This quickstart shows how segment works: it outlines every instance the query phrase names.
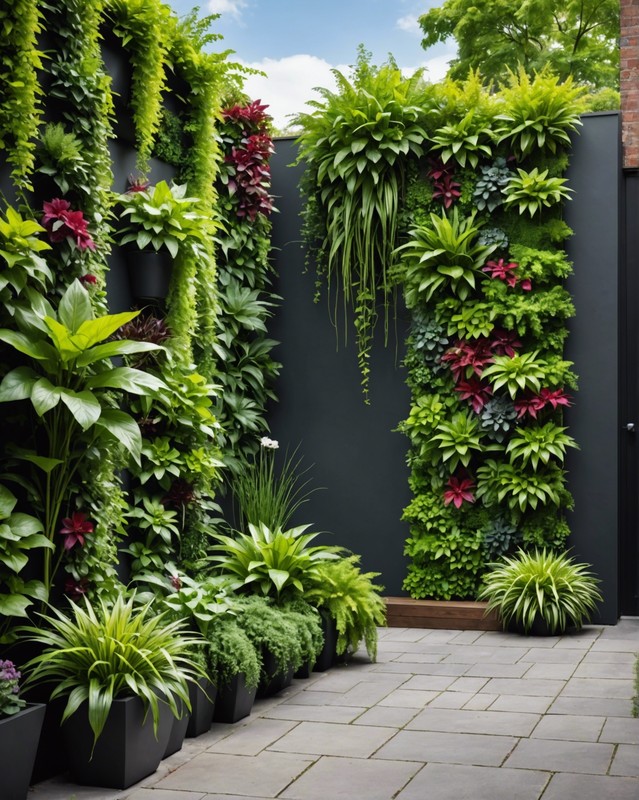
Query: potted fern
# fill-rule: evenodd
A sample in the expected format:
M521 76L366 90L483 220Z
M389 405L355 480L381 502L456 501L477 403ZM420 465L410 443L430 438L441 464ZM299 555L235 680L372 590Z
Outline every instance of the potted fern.
M207 635L207 671L218 688L213 719L218 722L233 723L246 716L250 713L255 699L261 670L261 661L260 656L247 634L238 624L235 614L218 615L212 622Z
M84 607L73 603L68 615L54 608L51 615L41 615L43 628L27 627L20 631L44 646L43 651L24 666L28 685L55 684L50 699L62 697L67 700L62 717L62 730L73 778L77 783L123 789L155 771L167 747L173 717L181 716L183 706L190 708L188 684L202 675L201 669L185 652L202 641L185 634L182 621L167 622L164 614L157 614L149 604L137 609L132 598L119 597L111 606L100 600L94 608L87 600Z
M598 588L599 581L588 569L589 565L577 563L565 552L557 554L545 549L526 552L520 548L515 556L505 556L501 562L492 564L490 570L484 577L483 585L479 593L479 599L488 601L487 611L495 610L499 612L504 628L524 634L543 635L560 635L571 629L580 629L590 618L596 609L597 602L603 600Z

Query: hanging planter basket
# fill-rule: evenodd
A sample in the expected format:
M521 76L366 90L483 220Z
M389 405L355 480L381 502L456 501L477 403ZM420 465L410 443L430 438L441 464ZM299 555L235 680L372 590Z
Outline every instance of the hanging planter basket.
M125 251L130 290L134 301L140 303L163 304L169 292L173 265L173 259L168 251L151 251L132 249Z

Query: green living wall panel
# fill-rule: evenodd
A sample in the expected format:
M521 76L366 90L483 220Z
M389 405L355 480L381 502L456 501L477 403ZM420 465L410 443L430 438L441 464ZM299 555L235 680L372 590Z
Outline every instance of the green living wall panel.
M315 305L313 268L306 269L300 217L303 202L298 187L302 167L290 167L298 152L293 139L278 139L272 165L273 189L280 212L274 220L274 257L282 302L269 332L281 343L274 354L284 365L276 390L280 402L270 410L271 435L290 449L299 446L315 486L322 487L299 512L296 522L310 522L363 556L363 568L381 572L387 594L400 594L408 563L403 553L409 525L399 520L410 498L406 463L407 439L392 430L407 416L411 399L400 364L408 323L407 314L400 308L388 348L378 334L371 357L371 406L363 403L354 340L338 346L325 299ZM570 454L568 485L577 503L571 519L573 555L591 563L602 578L605 598L600 621L611 623L617 619L617 438L617 278L619 169L618 164L618 115L587 115L575 141L568 182L576 192L566 211L567 221L576 233L569 245L569 256L575 263L575 273L569 284L577 309L565 358L573 360L581 383L567 422L581 449Z

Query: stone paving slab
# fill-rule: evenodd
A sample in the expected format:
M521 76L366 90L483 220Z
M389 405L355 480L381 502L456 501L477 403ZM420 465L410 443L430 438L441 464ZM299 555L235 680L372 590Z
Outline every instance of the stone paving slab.
M250 716L234 725L214 725L206 735L186 741L182 750L164 761L154 775L124 791L75 786L62 777L35 786L28 800L333 800L355 797L371 800L639 800L639 719L632 719L633 667L639 648L639 619L630 619L613 628L590 626L575 636L543 638L488 631L380 629L380 662L371 665L364 652L327 672L296 681L278 696L257 702Z
M428 763L397 797L397 800L471 800L536 800L549 780L548 773L495 768L487 767L434 764Z
M390 762L349 758L341 758L326 756L318 761L279 796L288 800L334 800L341 797L360 798L367 800L390 800L400 791L420 767L410 762Z

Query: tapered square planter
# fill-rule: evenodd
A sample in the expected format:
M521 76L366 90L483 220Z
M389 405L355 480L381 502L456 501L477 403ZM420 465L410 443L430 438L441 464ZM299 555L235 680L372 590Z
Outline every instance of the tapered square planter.
M159 702L159 721L157 739L154 732L152 713L146 713L141 700L137 697L129 697L114 700L103 731L96 744L92 755L94 735L89 725L86 702L61 726L69 759L70 772L73 780L79 784L119 789L127 788L156 770L166 750L172 726L173 714L166 703Z
M0 797L4 800L26 800L30 783L41 730L46 710L45 704L35 703L29 705L16 714L6 717L0 717Z
M324 644L313 667L313 671L323 672L331 668L336 662L337 630L335 620L324 610L320 610L322 621L322 630L324 638Z
M213 720L217 722L233 723L249 715L252 709L258 687L248 688L244 673L239 673L229 683L219 687L216 700Z
M168 742L162 758L166 758L171 755L177 752L182 748L186 733L190 720L190 714L184 707L182 717L173 717Z
M217 691L217 687L210 681L206 679L199 679L197 683L189 683L189 694L191 705L191 712L186 734L187 738L197 737L208 731L212 724L215 707Z
M260 698L268 697L278 693L287 687L291 685L295 668L289 665L281 665L277 659L268 648L263 648L262 657L263 666L259 685L257 691L257 697Z

